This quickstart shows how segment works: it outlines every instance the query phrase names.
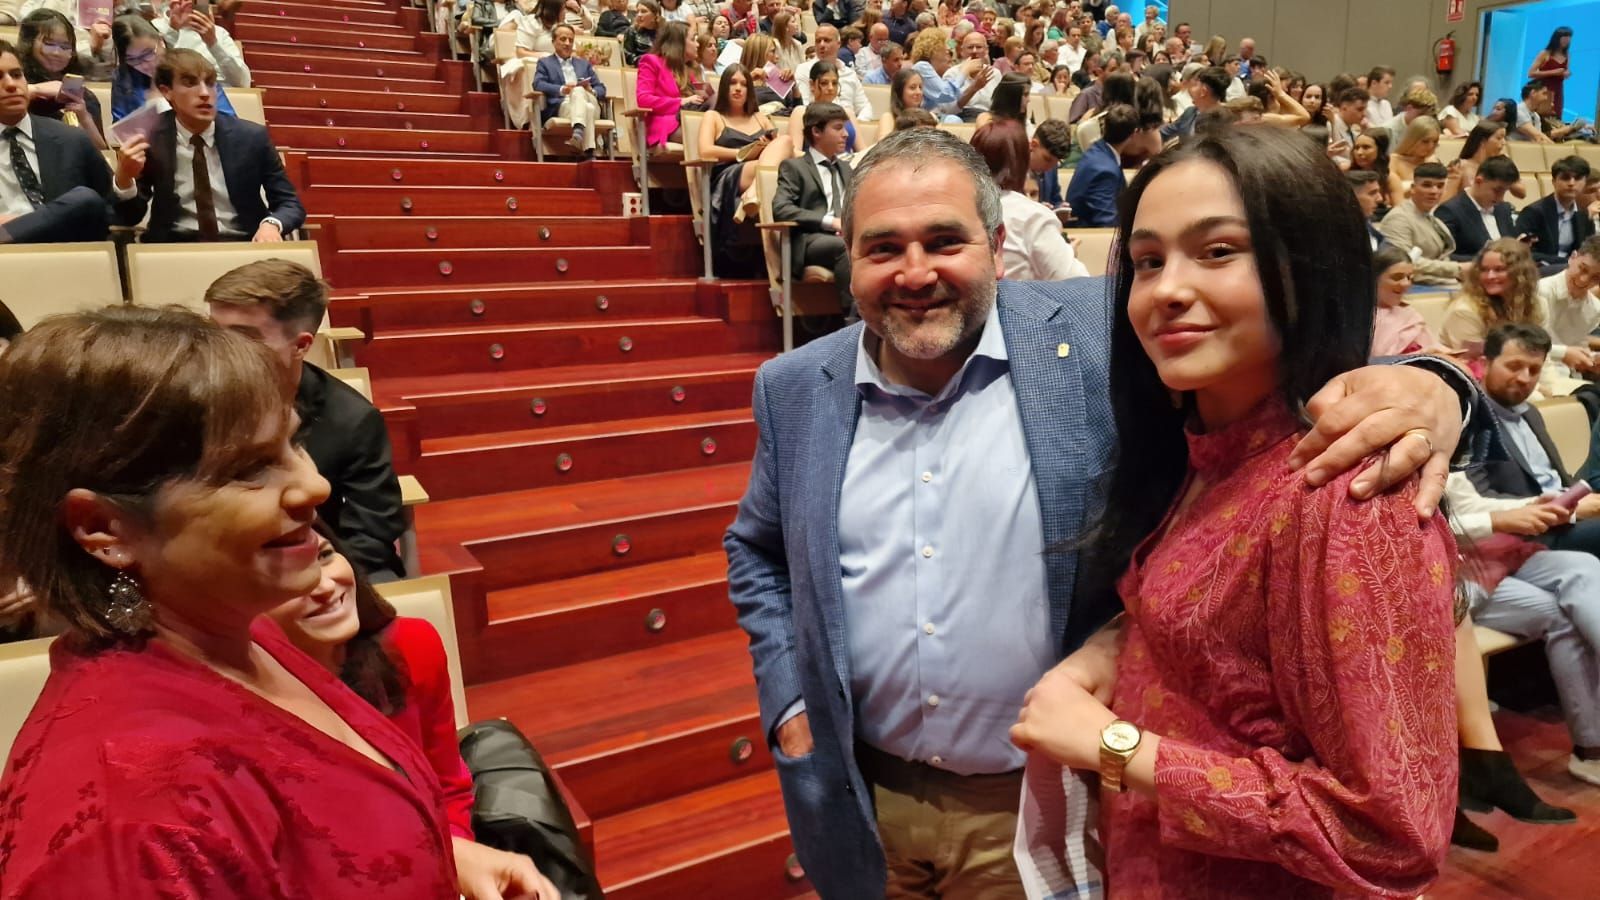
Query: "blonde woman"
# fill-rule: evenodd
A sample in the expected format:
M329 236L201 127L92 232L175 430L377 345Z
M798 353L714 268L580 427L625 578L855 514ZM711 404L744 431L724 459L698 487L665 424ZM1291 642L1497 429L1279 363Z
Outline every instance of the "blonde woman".
M1407 186L1413 179L1416 167L1424 162L1436 161L1435 154L1441 135L1441 130L1437 120L1429 116L1419 116L1408 125L1390 154L1390 174Z
M1448 305L1438 336L1446 347L1479 356L1485 335L1499 325L1510 323L1544 324L1543 309L1536 292L1539 275L1529 250L1525 244L1513 238L1500 238L1485 245L1461 277L1462 289Z

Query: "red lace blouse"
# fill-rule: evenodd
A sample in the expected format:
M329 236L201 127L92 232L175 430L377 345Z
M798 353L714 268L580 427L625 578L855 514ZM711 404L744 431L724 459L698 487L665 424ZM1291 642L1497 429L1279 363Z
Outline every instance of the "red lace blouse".
M448 660L439 633L424 619L397 616L384 633L390 652L398 655L406 671L408 682L405 707L390 717L390 721L421 747L441 785L446 816L452 835L472 840L471 814L474 797L472 777L461 755L457 738Z
M1410 487L1361 504L1347 499L1352 472L1320 489L1308 489L1286 463L1301 428L1274 398L1241 422L1213 434L1189 437L1191 475L1207 487L1147 542L1119 586L1129 615L1113 704L1116 714L1162 736L1156 763L1156 796L1117 794L1104 807L1108 886L1117 897L1269 898L1365 895L1416 897L1437 875L1446 851L1456 801L1458 764L1453 678L1453 540L1441 517L1419 529Z
M72 897L160 898L164 900L351 900L456 898L453 852L436 778L426 757L403 733L311 659L292 647L276 626L262 616L252 630L255 641L400 769L381 766L251 692L161 644L81 656L59 641L51 648L52 673L34 710L20 732L0 786L0 896L7 900Z

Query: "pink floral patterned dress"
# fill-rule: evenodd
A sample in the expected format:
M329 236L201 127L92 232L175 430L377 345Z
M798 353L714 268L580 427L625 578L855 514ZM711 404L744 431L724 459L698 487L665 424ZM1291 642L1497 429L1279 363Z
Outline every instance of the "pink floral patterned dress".
M1117 714L1162 737L1156 761L1156 797L1129 792L1111 797L1104 807L1108 884L1113 898L1416 896L1438 875L1448 844L1457 791L1458 763L1453 678L1453 539L1441 517L1420 528L1413 508L1414 486L1361 504L1347 498L1354 471L1319 489L1308 488L1286 462L1303 429L1275 397L1242 421L1211 434L1189 436L1190 484L1197 478L1204 488L1144 543L1119 587L1129 615L1113 706Z

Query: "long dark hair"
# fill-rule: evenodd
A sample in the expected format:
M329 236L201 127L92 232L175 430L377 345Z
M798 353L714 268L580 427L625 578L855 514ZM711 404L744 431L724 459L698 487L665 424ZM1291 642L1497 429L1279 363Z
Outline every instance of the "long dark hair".
M1293 131L1270 128L1231 128L1189 138L1148 162L1121 196L1113 263L1113 324L1110 390L1119 439L1119 460L1105 485L1102 513L1086 535L1093 584L1109 585L1127 566L1135 547L1157 527L1179 490L1188 467L1184 409L1177 407L1126 315L1135 272L1127 245L1142 195L1160 174L1181 163L1203 159L1221 168L1242 199L1267 312L1279 340L1278 393L1281 402L1297 415L1303 403L1335 376L1366 364L1376 298L1371 253L1359 206L1345 180L1317 143Z
M23 331L19 321L4 303L0 300L0 340L11 341L15 340Z
M344 645L345 655L339 674L340 679L357 694L386 716L391 716L404 709L410 681L402 662L392 657L385 646L382 635L398 615L393 606L378 593L366 576L346 552L341 540L320 517L314 524L314 530L331 544L335 552L347 558L355 575L354 595L358 621L358 632Z
M896 73L891 82L890 99L890 112L897 115L906 109L903 98L903 93L912 76L921 79L921 74L910 66L904 66Z
M1545 49L1547 53L1555 54L1556 53L1567 52L1559 45L1562 38L1570 38L1573 34L1573 30L1567 26L1560 26L1554 30Z
M1497 132L1506 130L1507 126L1503 123L1485 119L1481 119L1469 132L1462 146L1458 159L1467 160L1476 155L1489 138Z
M744 108L733 114L749 117L755 116L760 110L755 100L755 86L742 64L734 63L726 68L721 75L714 109L719 115L727 116L734 112L731 108L729 94L733 77L737 75L745 79L745 93Z
M23 18L19 28L16 48L26 80L31 84L56 80L64 74L85 75L84 68L80 55L74 49L64 70L60 73L50 73L35 59L34 50L36 43L52 38L58 31L65 35L65 42L76 47L76 33L71 21L58 11L47 9L38 9Z
M1026 125L1027 115L1027 105L1031 92L1032 81L1028 76L1017 72L1009 72L1002 75L999 83L995 88L992 95L990 112L992 118L1009 120Z

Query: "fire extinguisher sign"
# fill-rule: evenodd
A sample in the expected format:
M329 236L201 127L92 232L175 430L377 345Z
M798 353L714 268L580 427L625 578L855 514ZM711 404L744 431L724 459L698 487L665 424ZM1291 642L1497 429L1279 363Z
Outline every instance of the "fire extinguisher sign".
M1465 0L1449 0L1446 17L1446 22L1461 22L1464 18L1464 8Z

